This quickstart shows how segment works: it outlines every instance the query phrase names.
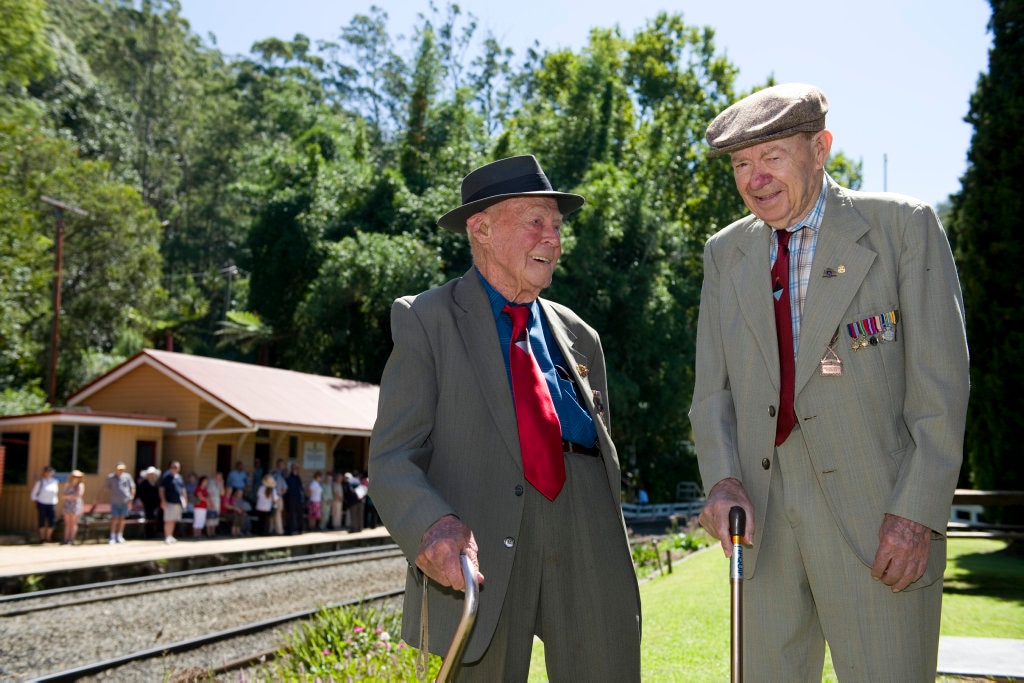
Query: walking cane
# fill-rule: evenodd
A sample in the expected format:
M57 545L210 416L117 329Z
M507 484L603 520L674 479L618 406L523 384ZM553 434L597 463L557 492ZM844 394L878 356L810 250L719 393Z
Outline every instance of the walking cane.
M745 511L740 506L733 506L729 514L729 531L733 545L730 566L731 600L731 682L736 683L742 683L743 677L742 644L742 607L743 553L742 538L745 533Z
M437 683L446 683L452 679L452 674L459 663L464 649L475 621L478 605L478 586L475 573L467 557L463 554L460 559L466 587L462 617L458 625L436 680Z

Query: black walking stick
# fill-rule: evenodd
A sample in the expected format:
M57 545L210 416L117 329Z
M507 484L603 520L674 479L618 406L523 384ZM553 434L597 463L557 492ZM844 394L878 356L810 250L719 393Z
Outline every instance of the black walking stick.
M743 677L742 646L742 592L743 570L743 553L742 538L745 534L745 511L740 506L733 506L729 514L729 531L733 545L730 566L731 600L731 682L736 683L742 683Z
M460 558L466 586L463 613L436 680L437 683L446 683L452 679L452 675L461 658L464 649L468 641L470 633L475 622L478 605L478 586L475 573L467 557L463 554Z

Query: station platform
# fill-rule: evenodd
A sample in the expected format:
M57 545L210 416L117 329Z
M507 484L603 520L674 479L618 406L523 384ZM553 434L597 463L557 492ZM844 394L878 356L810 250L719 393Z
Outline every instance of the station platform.
M168 544L161 540L129 540L125 543L109 544L105 541L81 543L73 545L45 544L0 545L0 585L23 581L28 577L77 574L85 578L94 573L96 580L104 580L104 574L118 574L117 567L143 566L156 563L164 566L227 563L276 552L283 553L310 554L335 550L348 545L352 547L391 544L389 531L382 526L355 533L343 531L315 531L292 535L200 538L180 538L176 543ZM7 589L0 593L18 592Z

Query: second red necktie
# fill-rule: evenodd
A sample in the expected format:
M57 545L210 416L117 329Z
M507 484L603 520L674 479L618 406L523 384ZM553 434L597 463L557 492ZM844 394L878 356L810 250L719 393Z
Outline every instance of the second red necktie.
M786 441L796 422L794 404L795 382L795 363L789 280L789 254L788 243L792 233L780 229L776 233L778 240L778 247L776 260L771 272L773 291L775 318L780 365L780 393L775 443L776 447Z

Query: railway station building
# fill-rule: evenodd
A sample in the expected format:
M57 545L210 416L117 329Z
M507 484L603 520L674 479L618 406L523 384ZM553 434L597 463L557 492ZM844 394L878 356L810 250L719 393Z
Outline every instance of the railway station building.
M46 464L53 464L60 479L76 468L85 474L85 510L98 498L105 477L113 471L117 462L124 462L136 477L151 465L164 471L171 461L180 461L182 474L214 475L218 471L226 476L239 460L250 476L257 467L268 473L278 460L298 464L304 483L317 471L366 471L370 435L376 415L379 387L373 384L174 352L145 349L68 397L66 406L46 413L0 417L0 533L32 533L36 526L36 510L30 499L30 490Z

